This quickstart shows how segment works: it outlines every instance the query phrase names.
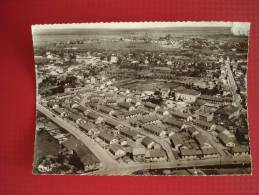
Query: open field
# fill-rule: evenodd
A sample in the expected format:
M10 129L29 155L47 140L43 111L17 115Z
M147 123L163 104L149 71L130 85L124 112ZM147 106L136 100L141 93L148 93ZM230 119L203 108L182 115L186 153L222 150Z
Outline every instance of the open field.
M120 87L125 88L127 88L131 90L143 90L152 91L157 89L166 88L174 88L180 85L173 82L167 82L156 80L150 79L146 79L144 80L138 80L137 82L123 85L120 85Z

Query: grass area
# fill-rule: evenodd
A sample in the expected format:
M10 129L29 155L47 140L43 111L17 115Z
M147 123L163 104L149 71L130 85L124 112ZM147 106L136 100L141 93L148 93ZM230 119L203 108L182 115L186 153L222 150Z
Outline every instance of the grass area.
M34 155L36 161L48 155L52 155L54 156L58 155L58 153L60 146L57 140L55 140L52 136L47 133L49 132L42 130L44 131L41 131L37 132L36 136L35 151Z

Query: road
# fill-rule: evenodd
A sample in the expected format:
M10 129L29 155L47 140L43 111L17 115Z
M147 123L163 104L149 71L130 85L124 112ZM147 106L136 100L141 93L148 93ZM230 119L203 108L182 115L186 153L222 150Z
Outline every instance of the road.
M116 118L99 112L88 107L87 108L87 109L98 114L99 115L105 118L107 118L115 122L124 126L132 129L136 131L141 134L142 134L151 138L156 142L161 145L164 150L165 150L169 161L174 161L176 160L174 156L171 148L169 144L166 142L162 140L161 140L156 136L152 134L145 131L145 130L138 128L136 128L132 126L128 123L122 121ZM81 106L85 106L81 104Z
M207 139L208 139L210 143L217 151L221 156L226 156L226 153L224 151L225 148L219 143L217 143L213 140L216 138L207 131L195 125L192 125L194 128L198 130L201 134L205 135Z
M117 170L119 169L114 170L110 169L111 170L104 170L106 171L101 170L94 172L91 174L100 175L128 175L140 170L162 169L185 168L203 167L212 166L237 165L244 164L248 164L250 163L250 159L249 155L244 157L234 158L229 157L217 158L208 159L188 160L177 160L177 162L162 162L142 163L136 163L131 165L127 165L123 170Z
M122 165L124 164L120 163L114 159L99 145L86 135L80 130L67 122L44 107L39 104L37 104L37 110L43 114L59 126L66 130L73 135L83 143L84 143L86 147L88 147L96 156L100 161L102 163L104 171L106 169L107 169L111 167L116 169L120 169L124 166Z

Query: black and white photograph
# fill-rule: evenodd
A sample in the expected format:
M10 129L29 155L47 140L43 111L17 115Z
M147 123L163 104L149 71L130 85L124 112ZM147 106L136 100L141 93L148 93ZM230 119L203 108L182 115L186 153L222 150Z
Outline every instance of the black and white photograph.
M252 175L251 163L249 129L247 107L247 72L250 23L242 22L115 22L111 23L40 24L32 26L37 95L36 100L36 122L33 169L33 174L59 174L96 175L169 176Z

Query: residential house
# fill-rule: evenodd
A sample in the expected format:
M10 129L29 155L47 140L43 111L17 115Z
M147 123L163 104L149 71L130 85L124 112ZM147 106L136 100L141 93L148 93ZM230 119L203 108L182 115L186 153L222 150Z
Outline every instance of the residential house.
M200 92L192 89L188 89L183 87L179 87L175 89L175 99L178 100L183 100L185 102L191 103L196 101L196 100L201 94Z
M155 115L147 115L143 117L141 118L140 118L139 122L143 124L153 124L159 122L159 118Z
M147 148L150 149L155 145L155 143L151 138L147 137L143 138L143 139L141 143Z
M119 123L113 120L107 119L105 120L105 124L106 124L111 127L115 129L118 129L123 126Z
M213 129L213 124L205 121L199 120L194 120L193 123L197 126L205 130L208 130L209 131Z
M133 130L129 129L131 128L124 127L122 128L120 128L120 134L134 141L136 141L138 138L138 133Z
M149 102L145 102L144 105L144 107L148 108L147 109L155 111L156 110L160 108L160 106L156 104Z
M173 111L170 111L171 116L177 119L183 120L190 121L192 120L192 116L189 114L178 111L171 110Z
M152 150L148 150L146 153L145 157L146 161L151 162L158 162L165 161L167 158L165 152L161 149L154 149Z
M218 134L218 138L222 144L226 146L227 147L235 147L236 141L235 137L228 135L230 134L224 133L227 131L224 131Z
M197 153L195 149L190 149L183 147L181 148L180 149L180 155L182 159L191 160L196 159L198 158Z
M98 109L102 112L111 116L115 114L115 112L112 108L102 105L100 105Z
M207 122L211 122L212 121L214 117L214 113L210 112L207 112L199 111L199 115L198 116L199 120Z
M135 109L136 108L129 103L127 102L120 102L119 101L118 106L129 111L131 111Z
M212 147L208 140L203 134L199 133L200 134L196 134L194 137L194 138L198 144L199 146L199 147L203 149L204 148L208 148Z
M145 158L146 153L146 149L143 147L134 147L132 151L132 156L133 160L138 161L143 161Z
M191 126L189 127L186 128L186 129L190 136L193 137L198 134L199 134L199 132L195 127Z
M162 115L162 116L166 116L170 114L168 110L163 108L160 108L156 110L156 113Z
M206 148L202 148L202 153L204 158L215 158L219 156L219 155L215 148L211 147L208 148L207 146Z
M177 134L173 134L175 135L170 136L170 141L172 145L172 147L173 147L178 150L179 150L179 148L183 145L183 141L181 137Z
M81 122L79 121L82 120L80 116L73 113L69 113L71 114L68 114L68 118L74 122L77 123Z
M108 133L103 132L99 133L98 137L102 140L108 144L113 144L118 142L118 139L114 138L114 136L113 135L109 133Z
M217 116L218 115L220 115L221 118L223 118L231 120L235 118L238 118L240 115L240 108L238 107L236 107L232 105L228 105L216 111Z
M59 107L55 107L54 109L53 107L53 111L57 114L62 117L66 116L66 114L65 110Z
M186 127L183 121L178 120L172 117L170 117L165 119L164 118L163 122L173 127L175 127L181 129L185 128Z
M115 157L116 158L120 158L126 155L126 151L121 146L117 144L111 144L109 148L109 150Z
M217 104L219 105L224 103L224 100L220 97L213 96L209 95L202 95L198 97L198 100L201 100L205 102L213 104Z
M230 152L233 156L237 157L238 156L243 156L248 155L250 154L250 150L248 145L238 145L236 146L231 148Z
M148 125L144 125L143 128L147 131L158 136L163 137L167 134L166 133L165 128L164 128L160 126L151 124L146 124Z

